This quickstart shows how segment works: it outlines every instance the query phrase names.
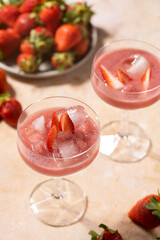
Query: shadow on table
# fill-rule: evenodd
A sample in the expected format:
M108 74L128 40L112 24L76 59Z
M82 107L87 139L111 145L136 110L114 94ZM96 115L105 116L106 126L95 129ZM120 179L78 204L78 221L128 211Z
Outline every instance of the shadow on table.
M119 231L124 239L143 239L147 240L149 239L153 239L153 235L154 236L156 235L155 230L152 230L144 227L139 224L129 220L128 222L127 218L125 222L124 218L116 224L119 226L117 227ZM124 227L125 225L125 229Z
M160 162L160 154L157 153L151 150L148 155L148 156L156 161Z
M104 40L112 36L109 35L109 34L102 29L101 28L97 28L98 34L98 40L97 45L91 55L87 62L86 62L78 68L74 70L70 73L57 77L58 76L48 78L46 79L28 79L24 77L19 77L12 74L8 74L15 80L20 81L30 84L33 84L40 88L46 86L51 86L62 85L66 83L70 83L73 85L79 85L84 82L84 81L89 80L91 71L92 63L95 52L104 44Z

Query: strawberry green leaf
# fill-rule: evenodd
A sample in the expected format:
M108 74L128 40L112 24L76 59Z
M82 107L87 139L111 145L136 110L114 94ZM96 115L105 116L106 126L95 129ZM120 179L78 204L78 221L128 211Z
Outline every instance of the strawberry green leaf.
M0 51L0 61L4 60L3 59L3 53L4 52Z
M146 206L147 209L150 210L156 210L157 208L157 204L152 202L151 203L147 203Z
M32 12L31 14L30 12L29 18L32 19L36 18L37 16L38 15L34 12Z
M12 5L14 5L18 7L25 1L23 0L9 0L9 4ZM0 0L0 1L1 1L2 0Z
M10 94L7 92L0 94L0 107L4 100L5 101L9 101L10 97Z
M160 211L160 202L153 196L151 196L149 200L150 200L150 203L145 204L145 207L150 210L156 210Z
M153 239L155 239L160 240L160 237L155 237L157 236L153 237Z
M45 2L44 5L45 6L49 8L50 8L54 5L53 4L52 2Z
M56 68L60 73L60 71L64 71L65 69L65 64L61 64L57 66Z
M0 0L0 7L2 5L3 7L4 3L3 0Z
M145 203L145 207L149 210L155 210L151 212L153 213L152 214L160 219L160 201L159 201L153 196L152 196L149 198L150 202L146 204Z
M91 230L90 231L88 234L92 236L91 240L97 240L98 236L99 236L95 231Z
M155 211L152 212L153 215L160 219L160 211L155 210Z

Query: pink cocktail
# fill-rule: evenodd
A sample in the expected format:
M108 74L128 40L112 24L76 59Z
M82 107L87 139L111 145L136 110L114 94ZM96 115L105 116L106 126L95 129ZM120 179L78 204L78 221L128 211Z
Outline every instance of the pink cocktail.
M93 64L91 79L94 90L101 99L107 103L118 108L129 110L143 108L151 105L160 99L160 51L151 45L144 42L131 40L121 40L119 41L115 41L105 45L96 53ZM121 122L116 121L103 127L102 132L101 145L100 150L103 154L108 156L110 159L121 162L134 162L145 157L150 147L150 141L142 129L134 123L128 121L128 113L123 111Z
M31 196L30 201L31 207L35 215L44 223L55 226L62 226L70 224L78 220L83 214L86 208L86 197L83 191L75 184L65 179L60 179L60 177L78 172L90 165L97 155L99 148L99 134L100 130L99 121L94 111L87 105L75 99L64 97L51 97L36 102L25 109L19 119L18 126L18 149L21 156L25 163L37 172L55 177L55 179L43 182L36 187Z

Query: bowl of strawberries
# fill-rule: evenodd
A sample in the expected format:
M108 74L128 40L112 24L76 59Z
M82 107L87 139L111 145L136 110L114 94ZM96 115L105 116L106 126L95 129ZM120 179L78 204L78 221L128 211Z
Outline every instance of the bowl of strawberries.
M23 76L29 78L40 78L56 76L69 72L77 68L85 62L86 62L92 53L97 43L97 30L91 24L91 19L93 12L90 6L85 2L81 2L67 3L63 0L11 0L7 4L1 1L0 22L0 67L8 72L19 76Z

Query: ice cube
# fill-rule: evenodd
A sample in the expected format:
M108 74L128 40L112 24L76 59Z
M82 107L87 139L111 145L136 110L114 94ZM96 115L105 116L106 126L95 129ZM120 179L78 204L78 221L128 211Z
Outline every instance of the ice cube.
M142 76L145 72L149 65L149 64L148 60L144 57L138 54L136 54L130 58L131 60L129 65L128 63L129 69L128 67L127 71L130 76L132 76L136 74L140 75Z
M30 143L32 151L33 151L40 154L44 153L45 149L45 147L44 136L38 133L34 133L34 134L28 137L28 140Z
M37 131L44 132L45 130L45 123L44 116L40 116L39 118L35 119L32 123L32 124Z
M68 108L67 111L68 114L75 126L76 127L80 125L87 117L88 119L88 115L87 112L84 107L80 106L73 106L75 107Z
M67 140L60 142L58 145L59 152L63 158L71 157L76 155L79 154L79 149L76 143L73 139L67 139Z

